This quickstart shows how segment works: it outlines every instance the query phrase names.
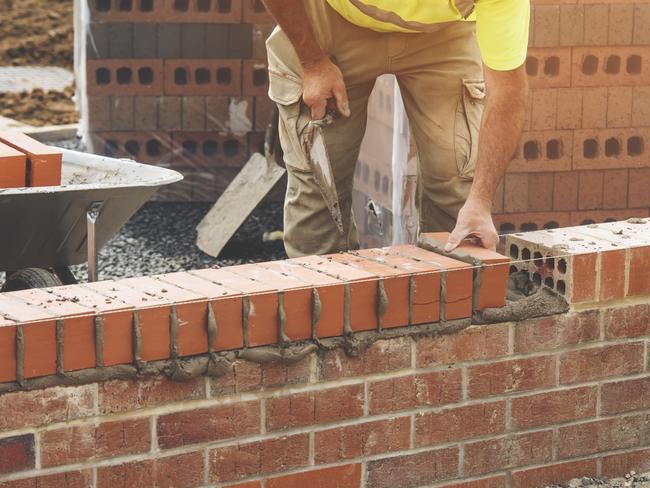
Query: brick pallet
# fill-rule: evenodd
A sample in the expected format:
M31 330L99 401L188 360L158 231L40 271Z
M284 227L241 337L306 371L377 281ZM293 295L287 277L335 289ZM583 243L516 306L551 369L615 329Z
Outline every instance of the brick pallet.
M180 201L214 201L248 158L251 152L258 151L271 113L271 103L266 94L268 83L266 63L265 39L273 28L273 21L260 0L81 0L87 4L90 21L86 28L86 99L84 114L88 124L87 141L94 152L115 157L129 157L139 161L173 168L184 174L186 180L161 190L158 199Z

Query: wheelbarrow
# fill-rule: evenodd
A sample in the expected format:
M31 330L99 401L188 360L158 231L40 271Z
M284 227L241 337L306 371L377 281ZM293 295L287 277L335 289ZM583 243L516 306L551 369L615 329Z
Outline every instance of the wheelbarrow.
M62 186L9 189L0 190L0 271L5 271L6 279L1 291L9 291L77 283L70 266L88 262L88 281L97 281L97 252L151 196L162 186L182 180L182 175L175 171L150 165L62 149L63 156Z

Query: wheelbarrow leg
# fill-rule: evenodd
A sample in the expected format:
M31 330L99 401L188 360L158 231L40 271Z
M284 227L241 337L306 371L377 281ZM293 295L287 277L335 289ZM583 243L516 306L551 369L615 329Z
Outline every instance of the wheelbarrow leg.
M59 278L64 285L69 285L78 283L76 278L68 266L60 266L62 267L57 267L53 269L55 273Z
M96 230L96 222L99 216L104 203L105 202L93 202L87 210L87 243L88 265L88 282L94 282L98 280L97 261Z

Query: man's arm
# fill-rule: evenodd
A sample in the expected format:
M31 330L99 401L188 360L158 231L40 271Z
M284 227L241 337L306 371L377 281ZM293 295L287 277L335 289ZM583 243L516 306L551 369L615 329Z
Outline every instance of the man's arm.
M345 116L349 116L350 112L345 84L340 70L328 57L319 45L304 6L304 0L263 0L269 11L290 40L297 54L303 68L303 101L311 110L312 119L320 119L325 116L327 100L331 98L335 98L338 111Z
M456 226L450 236L445 250L452 251L466 237L471 236L479 238L483 246L494 250L498 243L498 235L492 220L491 211L495 193L509 163L512 159L522 131L528 94L527 78L524 65L509 71L498 71L485 67L486 93L486 103L481 122L477 161L473 183L467 200L459 213Z

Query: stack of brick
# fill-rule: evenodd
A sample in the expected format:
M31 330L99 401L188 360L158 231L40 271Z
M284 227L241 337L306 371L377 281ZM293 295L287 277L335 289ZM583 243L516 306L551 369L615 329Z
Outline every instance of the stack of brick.
M47 146L19 132L2 132L0 136L0 190L12 188L31 187L57 186L61 184L62 153Z
M535 0L531 19L530 44L526 68L532 93L523 136L514 161L510 166L495 206L496 222L501 231L530 230L647 216L650 205L650 150L650 31L647 27L650 17L650 3L646 1L602 1Z
M180 201L213 201L247 160L250 153L260 149L271 112L271 104L267 96L267 74L265 40L273 27L272 19L260 0L81 0L87 7L89 22L86 26L85 115L87 122L87 140L94 152L112 157L127 157L139 161L173 168L184 174L186 180L161 191L160 199Z

